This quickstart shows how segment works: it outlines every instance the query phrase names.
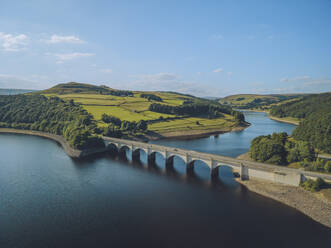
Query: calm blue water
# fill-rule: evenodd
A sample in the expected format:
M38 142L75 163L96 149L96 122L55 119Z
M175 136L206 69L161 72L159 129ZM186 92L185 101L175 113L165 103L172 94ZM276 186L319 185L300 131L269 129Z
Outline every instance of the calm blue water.
M0 139L0 248L15 247L126 247L283 247L331 247L331 231L295 210L272 200L258 195L237 184L222 171L218 181L212 182L208 179L209 171L203 166L196 166L196 175L185 176L185 165L175 160L175 169L170 171L166 170L162 158L158 157L156 166L148 166L143 158L141 163L128 161L106 156L80 161L71 160L55 142L37 137L18 135L2 135ZM238 137L240 141L232 140L231 145L234 151L228 148L233 156L245 151L245 145L253 134L249 134L250 130L257 134L268 132L265 127L255 128L254 124L241 133L220 135L218 139L219 149L210 149L212 153L227 150L225 140L231 137ZM261 123L270 121L260 114L249 113L247 118ZM289 126L281 122L268 125L270 131L279 130ZM209 147L214 148L216 139L202 139ZM201 140L191 142L196 147ZM240 152L237 152L236 143L240 144ZM179 141L177 145L182 146L184 141Z
M283 123L275 121L269 118L266 113L256 112L244 111L246 121L253 124L251 126L242 131L226 133L218 136L212 136L205 138L190 140L163 140L151 141L151 143L160 144L205 152L212 153L234 157L236 157L241 154L248 152L251 140L256 137L260 135L264 135L271 134L274 132L286 132L290 135L295 127L295 126L291 124Z

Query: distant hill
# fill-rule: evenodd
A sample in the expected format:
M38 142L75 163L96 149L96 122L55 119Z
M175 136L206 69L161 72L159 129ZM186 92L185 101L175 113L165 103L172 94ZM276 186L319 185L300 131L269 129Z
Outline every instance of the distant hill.
M292 117L300 119L304 119L314 113L319 112L331 112L331 93L323 93L321 94L314 94L299 98L294 101L280 104L281 105L272 106L270 110L270 115L282 118L285 117Z
M19 89L0 89L0 95L14 95L27 93L32 92L36 91L35 90Z
M216 101L201 98L190 95L167 91L137 91L119 90L108 87L74 82L59 84L49 89L32 93L49 97L55 96L65 100L80 104L86 111L92 115L97 124L98 128L102 129L109 126L107 119L116 118L120 119L121 121L134 122L144 121L148 123L148 130L160 134L178 133L179 136L184 132L188 135L195 133L226 131L239 126L248 125L244 121L244 116L237 111L233 111L231 107L222 105Z
M133 95L132 91L116 90L103 85L99 86L88 84L74 82L70 82L68 83L62 83L55 86L51 88L46 90L40 91L37 93L46 94L57 94L61 95L66 94L78 94L76 93L85 94L83 93L94 94L115 95L124 96Z
M243 109L259 109L264 110L269 109L271 105L275 105L285 101L291 101L295 99L299 99L307 94L271 94L267 95L251 94L238 94L236 95L232 95L219 99L220 104L228 105L234 108Z

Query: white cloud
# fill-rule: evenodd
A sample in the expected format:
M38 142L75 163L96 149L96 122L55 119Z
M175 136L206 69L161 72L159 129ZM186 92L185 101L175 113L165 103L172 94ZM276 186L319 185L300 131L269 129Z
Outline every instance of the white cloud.
M141 78L140 79L140 80L149 81L170 81L179 79L179 76L175 74L171 73L159 73L157 74L148 74L138 75L137 77Z
M22 76L6 74L0 74L0 88L7 88L28 89L40 89L45 88L45 85L50 86L50 81L47 76L40 75Z
M80 58L95 56L95 54L93 53L82 53L76 52L74 53L45 53L45 55L53 56L57 58L57 63L59 64L65 62L63 61L67 61Z
M65 36L55 35L55 34L51 36L49 40L45 40L46 43L53 44L63 43L80 44L85 43L85 41L84 41L79 38L75 36Z
M114 71L112 69L106 68L104 69L100 69L101 72L107 73L111 73Z
M297 76L299 77L283 78L279 81L288 83L286 84L277 84L280 86L276 88L266 88L267 85L263 84L255 83L251 84L251 89L250 93L257 93L268 94L272 93L276 94L287 93L316 93L327 92L331 91L331 78L325 77L318 78L314 78L310 76Z
M223 71L223 69L222 68L218 68L212 71L215 73L219 73Z
M160 91L172 91L200 96L219 96L220 90L216 89L212 86L196 82L188 82L182 81L180 75L172 73L159 73L155 74L150 74L136 75L136 80L127 84L126 85L127 89L141 90Z
M294 82L303 81L310 80L313 78L309 76L297 76L299 77L295 77L289 78L290 77L285 78L281 78L280 81L281 82Z
M215 34L211 36L212 39L217 40L222 40L224 38L223 35L219 34Z
M15 52L23 50L27 44L28 40L28 38L26 35L22 34L17 35L7 34L0 32L0 45L2 48L2 50L9 52Z
M328 86L330 87L329 91L330 89L331 91L331 79L326 77L324 78L311 78L310 80L306 80L304 83L305 86L309 86L320 87Z

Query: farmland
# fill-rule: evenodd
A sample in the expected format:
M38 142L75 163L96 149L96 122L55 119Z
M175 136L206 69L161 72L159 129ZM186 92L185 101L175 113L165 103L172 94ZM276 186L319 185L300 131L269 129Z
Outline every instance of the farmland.
M219 99L219 102L222 104L228 105L232 107L240 109L263 110L267 110L271 108L272 106L284 103L301 99L306 94L282 94L284 95L278 94L263 95L253 94L239 94L237 95L233 95L229 96Z
M141 120L152 121L148 126L149 130L156 133L163 134L169 132L178 131L189 132L193 130L198 130L205 131L210 129L215 130L222 130L231 128L237 126L232 115L225 114L221 117L212 119L199 117L181 116L150 111L149 107L154 101L141 97L141 94L152 94L161 98L163 102L156 102L158 103L173 106L177 106L181 105L186 101L196 101L198 98L192 96L169 92L140 92L132 91L132 95L128 96L120 96L108 94L104 90L107 88L102 88L103 93L98 92L98 87L90 87L87 91L84 86L84 90L77 92L77 86L71 92L67 83L64 88L56 86L48 90L39 92L47 97L56 96L66 100L72 100L76 103L79 103L87 112L91 114L96 121L98 126L102 128L109 124L102 122L102 115L105 114L116 117L122 120L139 122Z

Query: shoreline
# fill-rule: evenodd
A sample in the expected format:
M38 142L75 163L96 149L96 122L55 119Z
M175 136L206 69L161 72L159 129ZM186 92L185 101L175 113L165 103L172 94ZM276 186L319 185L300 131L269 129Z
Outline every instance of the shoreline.
M98 153L100 153L106 151L106 148L102 149L81 150L72 148L68 143L62 136L54 134L43 132L31 130L26 130L7 128L0 128L0 133L5 134L13 134L28 135L37 136L55 141L56 143L60 144L63 149L68 156L72 158L81 158Z
M291 120L284 118L277 117L270 115L270 112L265 110L259 110L243 109L238 109L242 111L255 112L266 113L270 119L281 122L291 124L298 126L300 121Z
M81 158L100 153L108 151L106 147L101 149L100 148L96 149L81 150L72 148L64 138L63 136L58 135L39 131L8 128L0 128L0 133L7 134L16 134L37 136L48 139L52 140L61 145L67 155L72 158ZM175 139L193 139L207 137L233 131L240 131L250 126L248 123L247 126L241 126L233 128L225 129L219 129L211 131L209 130L194 130L197 132L193 133L190 131L185 131L188 133L182 132L179 136L178 132L171 132L164 134L157 134L145 137L146 138L135 138L140 141L147 142L150 140Z
M224 133L241 131L249 127L251 125L250 123L245 126L239 126L231 128L218 129L206 130L200 130L180 131L175 131L163 133L156 133L160 136L149 136L149 139L153 140L172 139L194 139L208 137L214 135L224 134Z
M291 124L297 126L299 125L299 122L298 121L290 120L289 120L285 118L281 118L272 116L268 113L268 117L273 120L285 123Z
M296 209L316 221L330 228L331 228L331 201L329 201L322 195L318 198L316 193L311 193L297 186L292 186L255 179L251 180L243 181L236 179L236 181L251 191L261 195L275 200ZM67 142L62 136L38 131L13 129L9 128L0 128L0 133L7 134L16 134L37 136L55 141L62 146L66 154L72 158L81 158L99 153L105 152L108 148L92 150L80 150L71 148ZM198 135L209 135L219 133L222 131L216 131L214 132L204 133ZM247 154L247 153L237 156L238 158ZM241 127L240 130L242 130L247 127ZM231 130L235 132L239 130ZM224 133L223 129L222 133Z
M331 228L331 199L326 198L321 191L326 190L331 191L331 189L323 189L318 192L310 192L305 190L299 186L291 186L283 184L273 182L265 181L258 179L248 180L244 181L236 179L237 182L244 186L249 190L265 197L270 198L288 206L292 207L316 221L330 228ZM237 156L237 159L251 160L247 152Z
M300 187L296 186L292 186L255 179L253 180L241 181L240 179L236 179L237 182L244 186L249 190L262 196L270 198L295 209L299 211L312 219L317 222L331 229L331 202L328 200L319 192L314 193L307 191Z

